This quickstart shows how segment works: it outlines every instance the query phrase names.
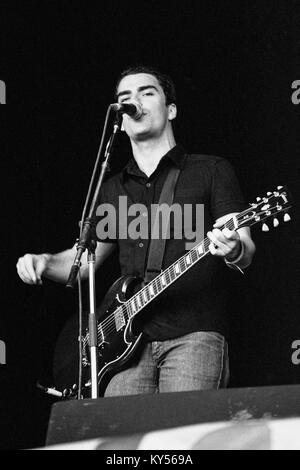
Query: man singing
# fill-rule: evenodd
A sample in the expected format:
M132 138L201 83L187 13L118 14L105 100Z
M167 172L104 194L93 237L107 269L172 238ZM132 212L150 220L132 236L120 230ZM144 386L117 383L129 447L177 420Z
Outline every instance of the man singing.
M185 204L202 204L204 208L203 223L205 232L210 241L209 249L212 256L207 256L189 270L149 305L140 326L144 334L142 346L127 367L113 376L106 389L105 396L213 389L226 386L229 377L228 362L226 307L228 291L225 281L227 268L232 268L241 271L251 263L255 250L249 228L244 227L237 230L219 229L230 219L246 207L234 172L230 164L223 158L198 154L192 156L176 143L172 125L177 113L175 88L171 79L158 71L143 65L127 69L121 74L116 87L116 95L119 103L137 103L142 111L139 117L123 114L122 129L129 136L133 157L120 173L108 179L103 186L100 202L113 204L117 211L119 196L126 196L131 204L144 204L150 211L151 205L157 204L170 168L174 167L180 170L174 194L174 204L179 204L183 208ZM127 238L110 235L105 239L98 239L96 251L96 269L117 247L122 275L131 274L144 278L151 236L133 240L129 233ZM76 246L57 254L27 254L18 260L17 267L19 276L26 284L41 285L43 277L59 282L66 283L76 252ZM163 262L163 270L186 253L186 239L174 236L174 221L170 221L170 238L166 240ZM82 260L82 278L88 277L87 261L85 256Z

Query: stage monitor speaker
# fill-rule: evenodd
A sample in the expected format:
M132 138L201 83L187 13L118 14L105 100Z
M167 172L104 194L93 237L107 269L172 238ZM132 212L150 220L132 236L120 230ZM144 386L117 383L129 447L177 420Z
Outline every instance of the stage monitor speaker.
M165 393L154 395L142 395L81 400L75 401L58 402L53 405L49 423L47 438L47 445L51 445L101 437L121 436L202 423L221 421L294 417L300 416L300 385L289 385L287 386L277 386L250 388L226 389L215 391Z

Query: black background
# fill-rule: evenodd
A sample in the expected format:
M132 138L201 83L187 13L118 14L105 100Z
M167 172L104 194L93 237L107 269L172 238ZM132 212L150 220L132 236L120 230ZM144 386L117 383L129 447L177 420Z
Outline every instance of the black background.
M7 105L1 108L0 139L2 228L1 233L1 292L0 337L7 345L7 366L0 365L1 416L0 420L1 448L16 448L43 445L52 400L35 389L36 381L50 378L53 345L64 322L76 309L76 293L67 293L62 286L46 281L43 288L25 286L16 275L15 264L24 253L55 252L72 246L78 234L78 222L98 147L107 105L112 102L115 79L124 67L137 62L151 64L170 74L178 86L178 116L175 129L177 140L191 151L218 155L228 158L237 171L247 200L251 201L282 184L287 184L294 197L293 221L265 234L254 228L253 235L258 248L255 260L243 279L235 277L236 294L231 303L231 387L237 387L300 383L300 366L291 364L292 342L300 338L299 279L300 236L299 231L299 109L291 100L291 83L300 77L300 2L291 0L239 1L207 1L176 2L142 1L138 3L113 1L75 3L70 1L52 2L0 2L0 77L7 85ZM116 274L116 263L109 262L97 276L99 299ZM116 146L112 171L117 171L126 161L130 150L126 137L122 135Z

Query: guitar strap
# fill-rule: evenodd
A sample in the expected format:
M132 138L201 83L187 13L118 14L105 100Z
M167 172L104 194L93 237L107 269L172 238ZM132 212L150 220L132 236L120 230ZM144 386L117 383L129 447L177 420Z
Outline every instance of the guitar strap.
M155 219L153 225L151 222L151 237L148 252L148 257L147 266L145 270L144 284L146 284L153 280L161 271L162 267L167 235L170 221L170 212L169 210L167 224L163 223L162 225L167 228L165 235L164 237L160 225L160 211L156 209ZM176 184L181 170L172 166L169 171L164 184L160 197L158 205L167 204L170 208L173 202ZM155 233L158 238L152 238Z

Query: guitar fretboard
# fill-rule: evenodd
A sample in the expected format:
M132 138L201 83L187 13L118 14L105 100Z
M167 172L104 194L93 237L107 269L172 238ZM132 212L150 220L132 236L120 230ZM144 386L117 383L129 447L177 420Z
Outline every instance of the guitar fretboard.
M166 269L140 290L127 301L120 306L102 322L98 326L98 337L100 344L107 333L111 333L112 329L118 331L126 325L128 319L132 319L143 309L174 282L191 268L201 259L209 253L209 246L212 241L207 237ZM225 223L221 228L222 229L226 227L232 231L237 225L237 220L232 218Z
M127 311L129 318L132 318L144 308L156 297L160 294L198 262L201 259L209 253L209 246L211 242L209 238L205 238L202 242L197 245L162 272L130 299L122 306ZM226 227L232 230L234 227L233 219L230 219L222 228Z

